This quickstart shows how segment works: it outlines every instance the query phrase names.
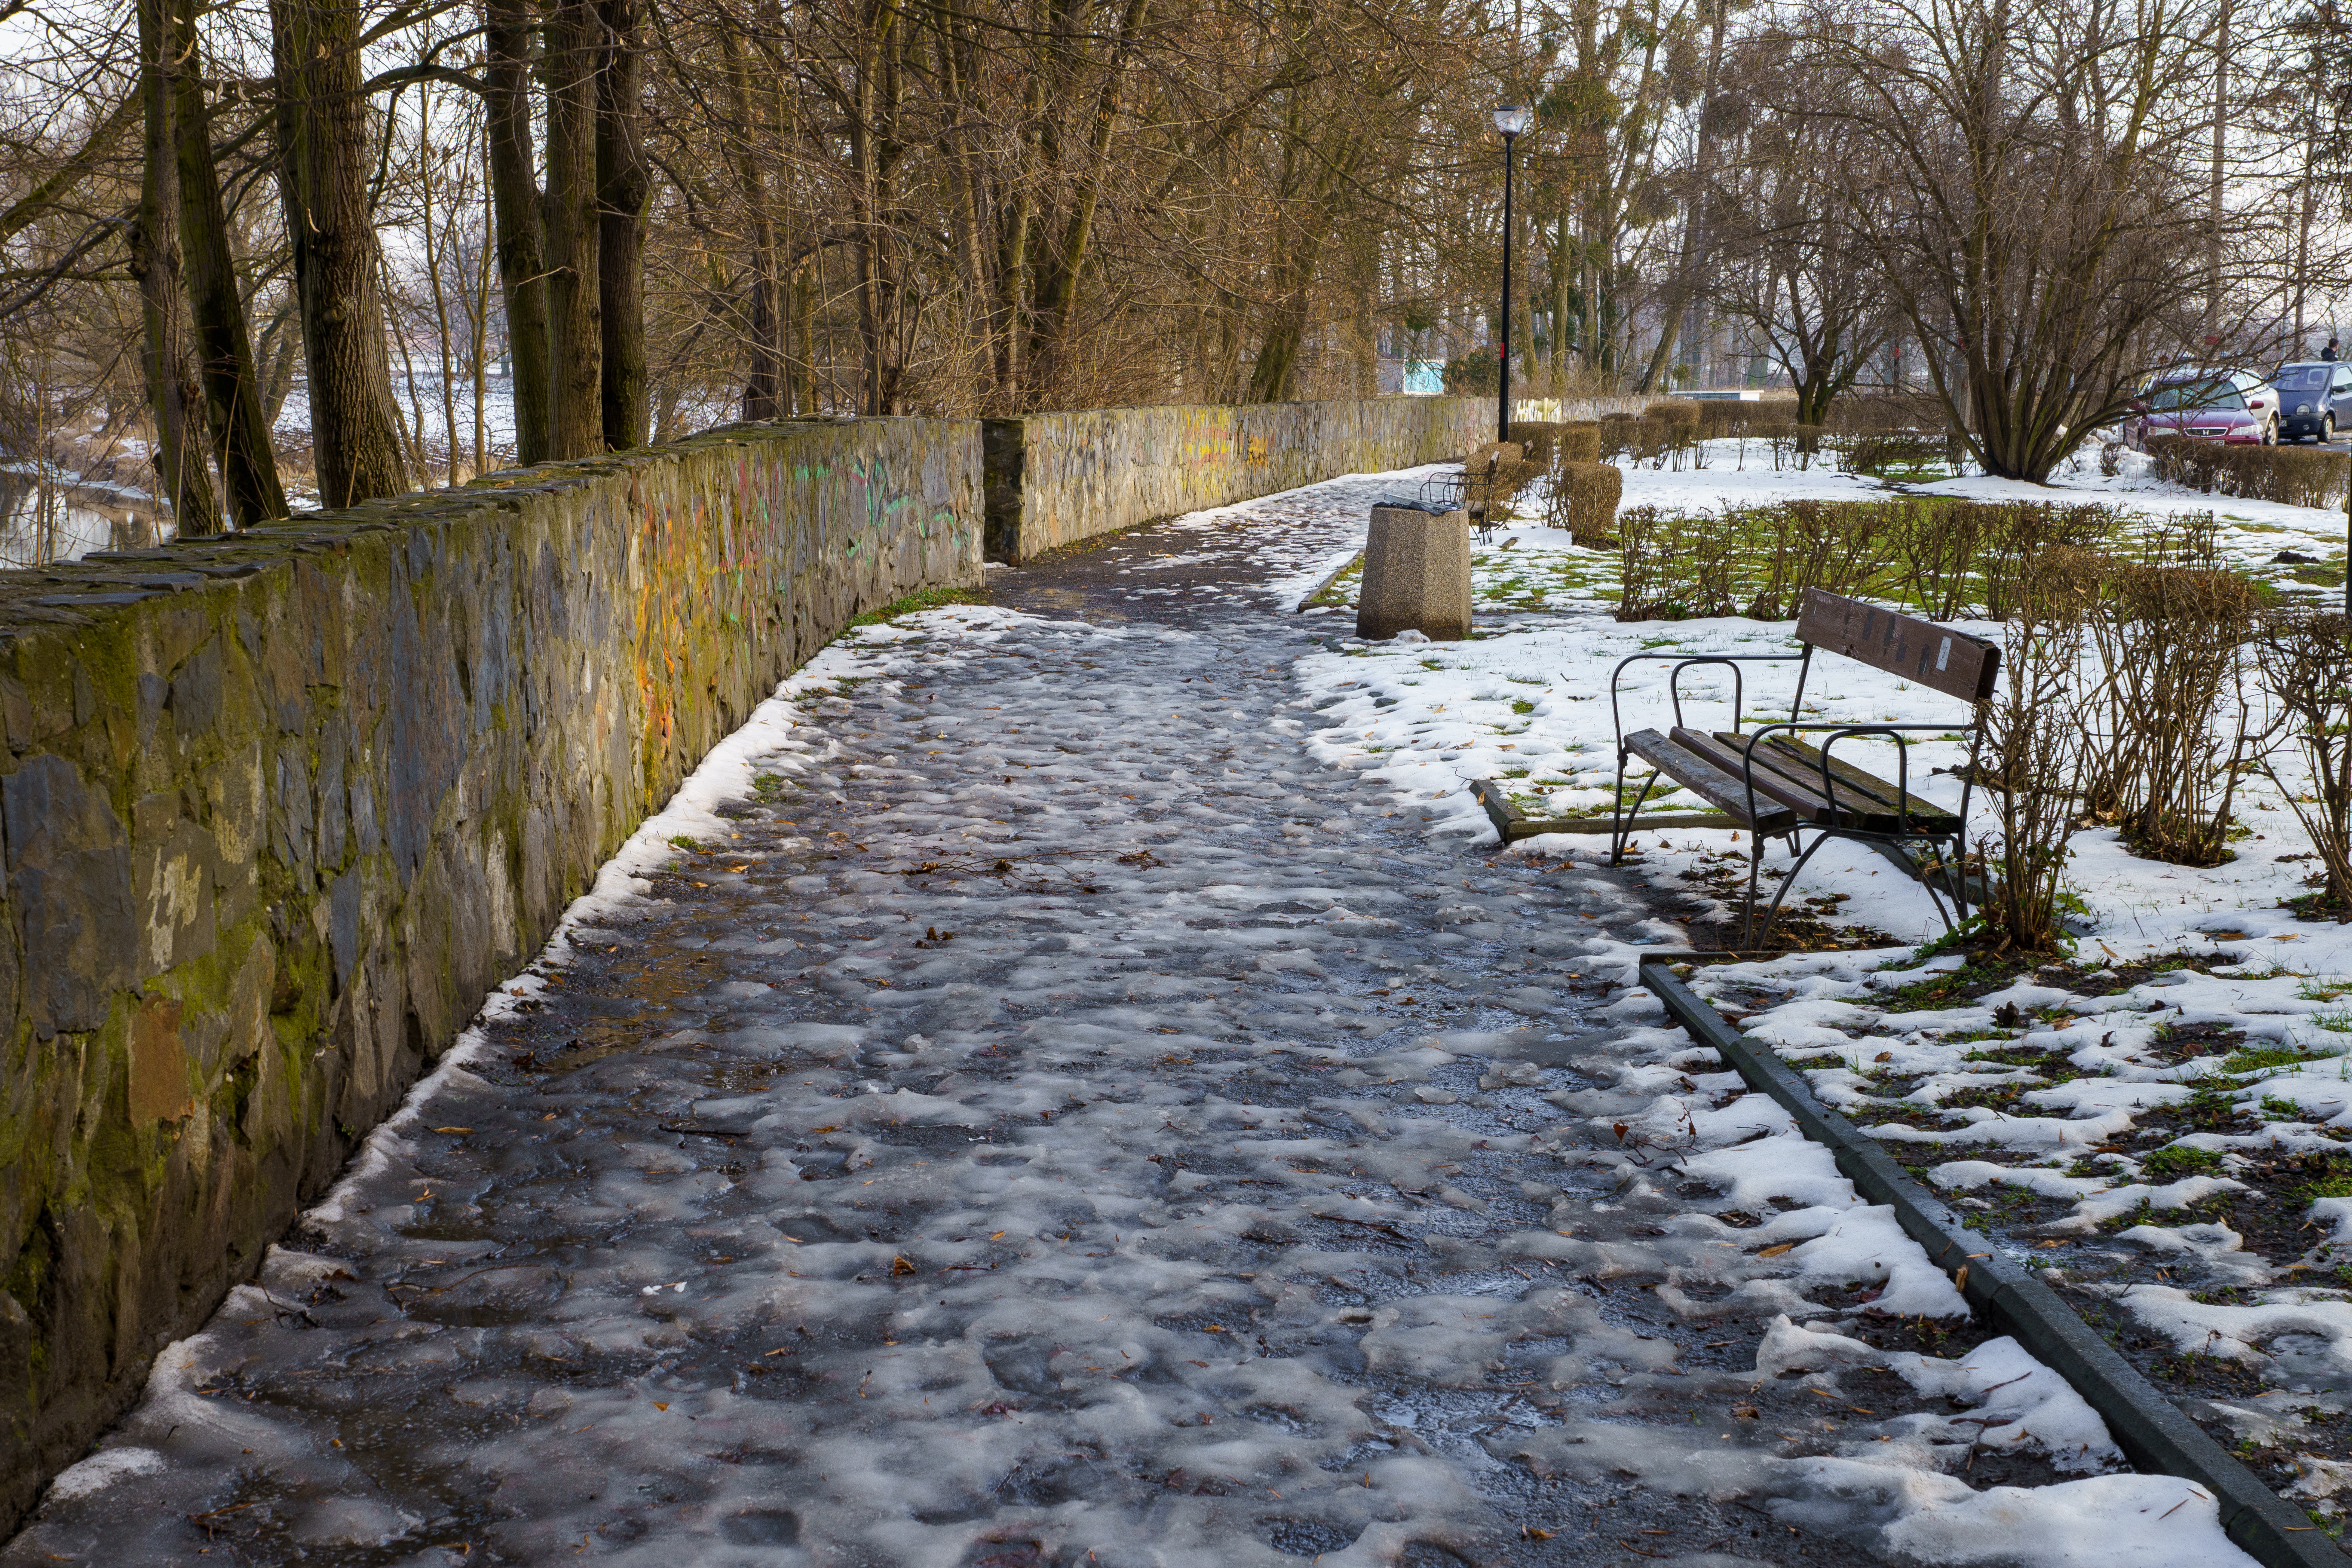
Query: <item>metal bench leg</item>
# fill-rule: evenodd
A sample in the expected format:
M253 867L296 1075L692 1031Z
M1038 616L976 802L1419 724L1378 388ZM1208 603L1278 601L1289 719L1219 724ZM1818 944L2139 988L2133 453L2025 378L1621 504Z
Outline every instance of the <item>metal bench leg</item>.
M1769 933L1769 927L1788 892L1795 884L1803 867L1822 847L1834 837L1828 833L1818 833L1811 846L1802 851L1781 881L1765 914L1759 935ZM1752 919L1755 892L1754 876L1760 860L1760 847L1758 860L1751 868L1751 889L1749 905Z
M1754 933L1754 921L1764 837L1751 831L1748 835L1749 844L1749 867L1747 896L1743 905L1739 946L1744 950L1751 946Z
M1635 816L1661 775L1654 771L1645 782L1632 805L1628 808L1622 802L1623 770L1621 757L1614 791L1616 815L1612 826L1611 866L1622 865L1625 847L1631 835Z
M1966 918L1967 901L1966 871L1964 861L1964 840L1960 840L1961 857L1948 863L1945 862L1940 841L1931 841L1930 854L1914 858L1915 875L1949 933L1956 931ZM1939 891L1936 884L1937 875L1948 873L1948 885ZM1945 897L1950 898L1951 909L1947 910Z

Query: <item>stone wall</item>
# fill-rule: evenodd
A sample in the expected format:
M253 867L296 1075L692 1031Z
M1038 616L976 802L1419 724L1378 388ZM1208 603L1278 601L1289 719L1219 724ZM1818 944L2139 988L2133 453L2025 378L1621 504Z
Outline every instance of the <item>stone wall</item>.
M1233 406L1179 405L1052 413L986 422L988 558L1015 563L1085 538L1201 509L1220 506L1353 472L1373 472L1460 458L1493 434L1494 405L1471 398L1398 397Z
M656 451L532 470L234 536L0 576L0 1533L135 1392L156 1349L195 1328L503 979L541 943L566 903L715 741L854 616L924 587L980 581L982 433L976 423L895 419L740 427Z

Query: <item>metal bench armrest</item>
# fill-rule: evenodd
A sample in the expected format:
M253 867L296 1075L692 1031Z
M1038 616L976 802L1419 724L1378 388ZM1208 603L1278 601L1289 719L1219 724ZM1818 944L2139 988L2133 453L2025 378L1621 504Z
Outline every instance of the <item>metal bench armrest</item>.
M1834 776L1830 768L1832 747L1840 741L1857 736L1881 735L1894 740L1897 745L1896 817L1898 836L1909 832L1908 733L1931 731L1938 732L1972 731L1980 728L1976 722L1959 726L1935 723L1801 721L1787 721L1764 724L1748 737L1743 752L1743 765L1752 792L1753 752L1766 736L1775 731L1822 733L1819 767L1824 798L1835 802ZM1957 813L1964 830L1974 771L1973 765L1964 772L1961 805Z
M1786 662L1798 654L1733 655L1696 655L1683 653L1639 653L1624 657L1612 669L1610 692L1614 739L1621 763L1625 752L1620 699L1622 671L1633 663L1645 661L1673 662L1676 667L1669 675L1669 692L1676 728L1684 725L1679 692L1679 678L1684 668L1698 665L1727 665L1734 670L1733 728L1736 732L1741 721L1744 700L1744 684L1738 667L1745 662Z

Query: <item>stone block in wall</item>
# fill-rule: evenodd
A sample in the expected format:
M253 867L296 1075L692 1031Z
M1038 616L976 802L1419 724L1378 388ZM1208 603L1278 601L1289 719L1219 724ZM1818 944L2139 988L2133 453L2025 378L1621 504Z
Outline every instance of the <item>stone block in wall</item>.
M878 419L737 427L651 452L534 469L241 533L0 576L0 1532L137 1391L154 1351L196 1327L478 1008L482 996L541 944L564 905L710 747L853 616L921 589L981 581L983 457L976 422Z
M1229 504L1353 472L1377 472L1458 458L1486 429L1491 409L1482 402L1455 398L1393 397L1243 405L1179 405L1060 412L985 422L992 468L988 558L1015 563L1087 538L1194 510Z

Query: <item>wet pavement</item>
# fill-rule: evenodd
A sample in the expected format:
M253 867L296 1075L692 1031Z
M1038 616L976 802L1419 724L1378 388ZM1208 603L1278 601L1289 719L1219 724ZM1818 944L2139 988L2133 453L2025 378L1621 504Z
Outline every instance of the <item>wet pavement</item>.
M1913 1479L2044 1482L2049 1464L1991 1438L1966 1379L1922 1382L1907 1349L1957 1355L1982 1333L1928 1317L1943 1301L1773 1111L1621 991L1627 942L1682 941L1639 891L1605 875L1423 834L1421 808L1378 780L1313 764L1288 664L1339 630L1266 587L1343 553L1380 482L1356 479L993 576L993 605L937 611L846 637L792 684L798 728L754 763L759 783L628 899L598 902L490 1013L478 1041L201 1334L164 1353L145 1402L59 1485L0 1568L42 1563L1281 1564L1875 1563ZM1856 1337L1815 1343L1783 1315ZM1858 1316L1881 1298L1912 1317Z

